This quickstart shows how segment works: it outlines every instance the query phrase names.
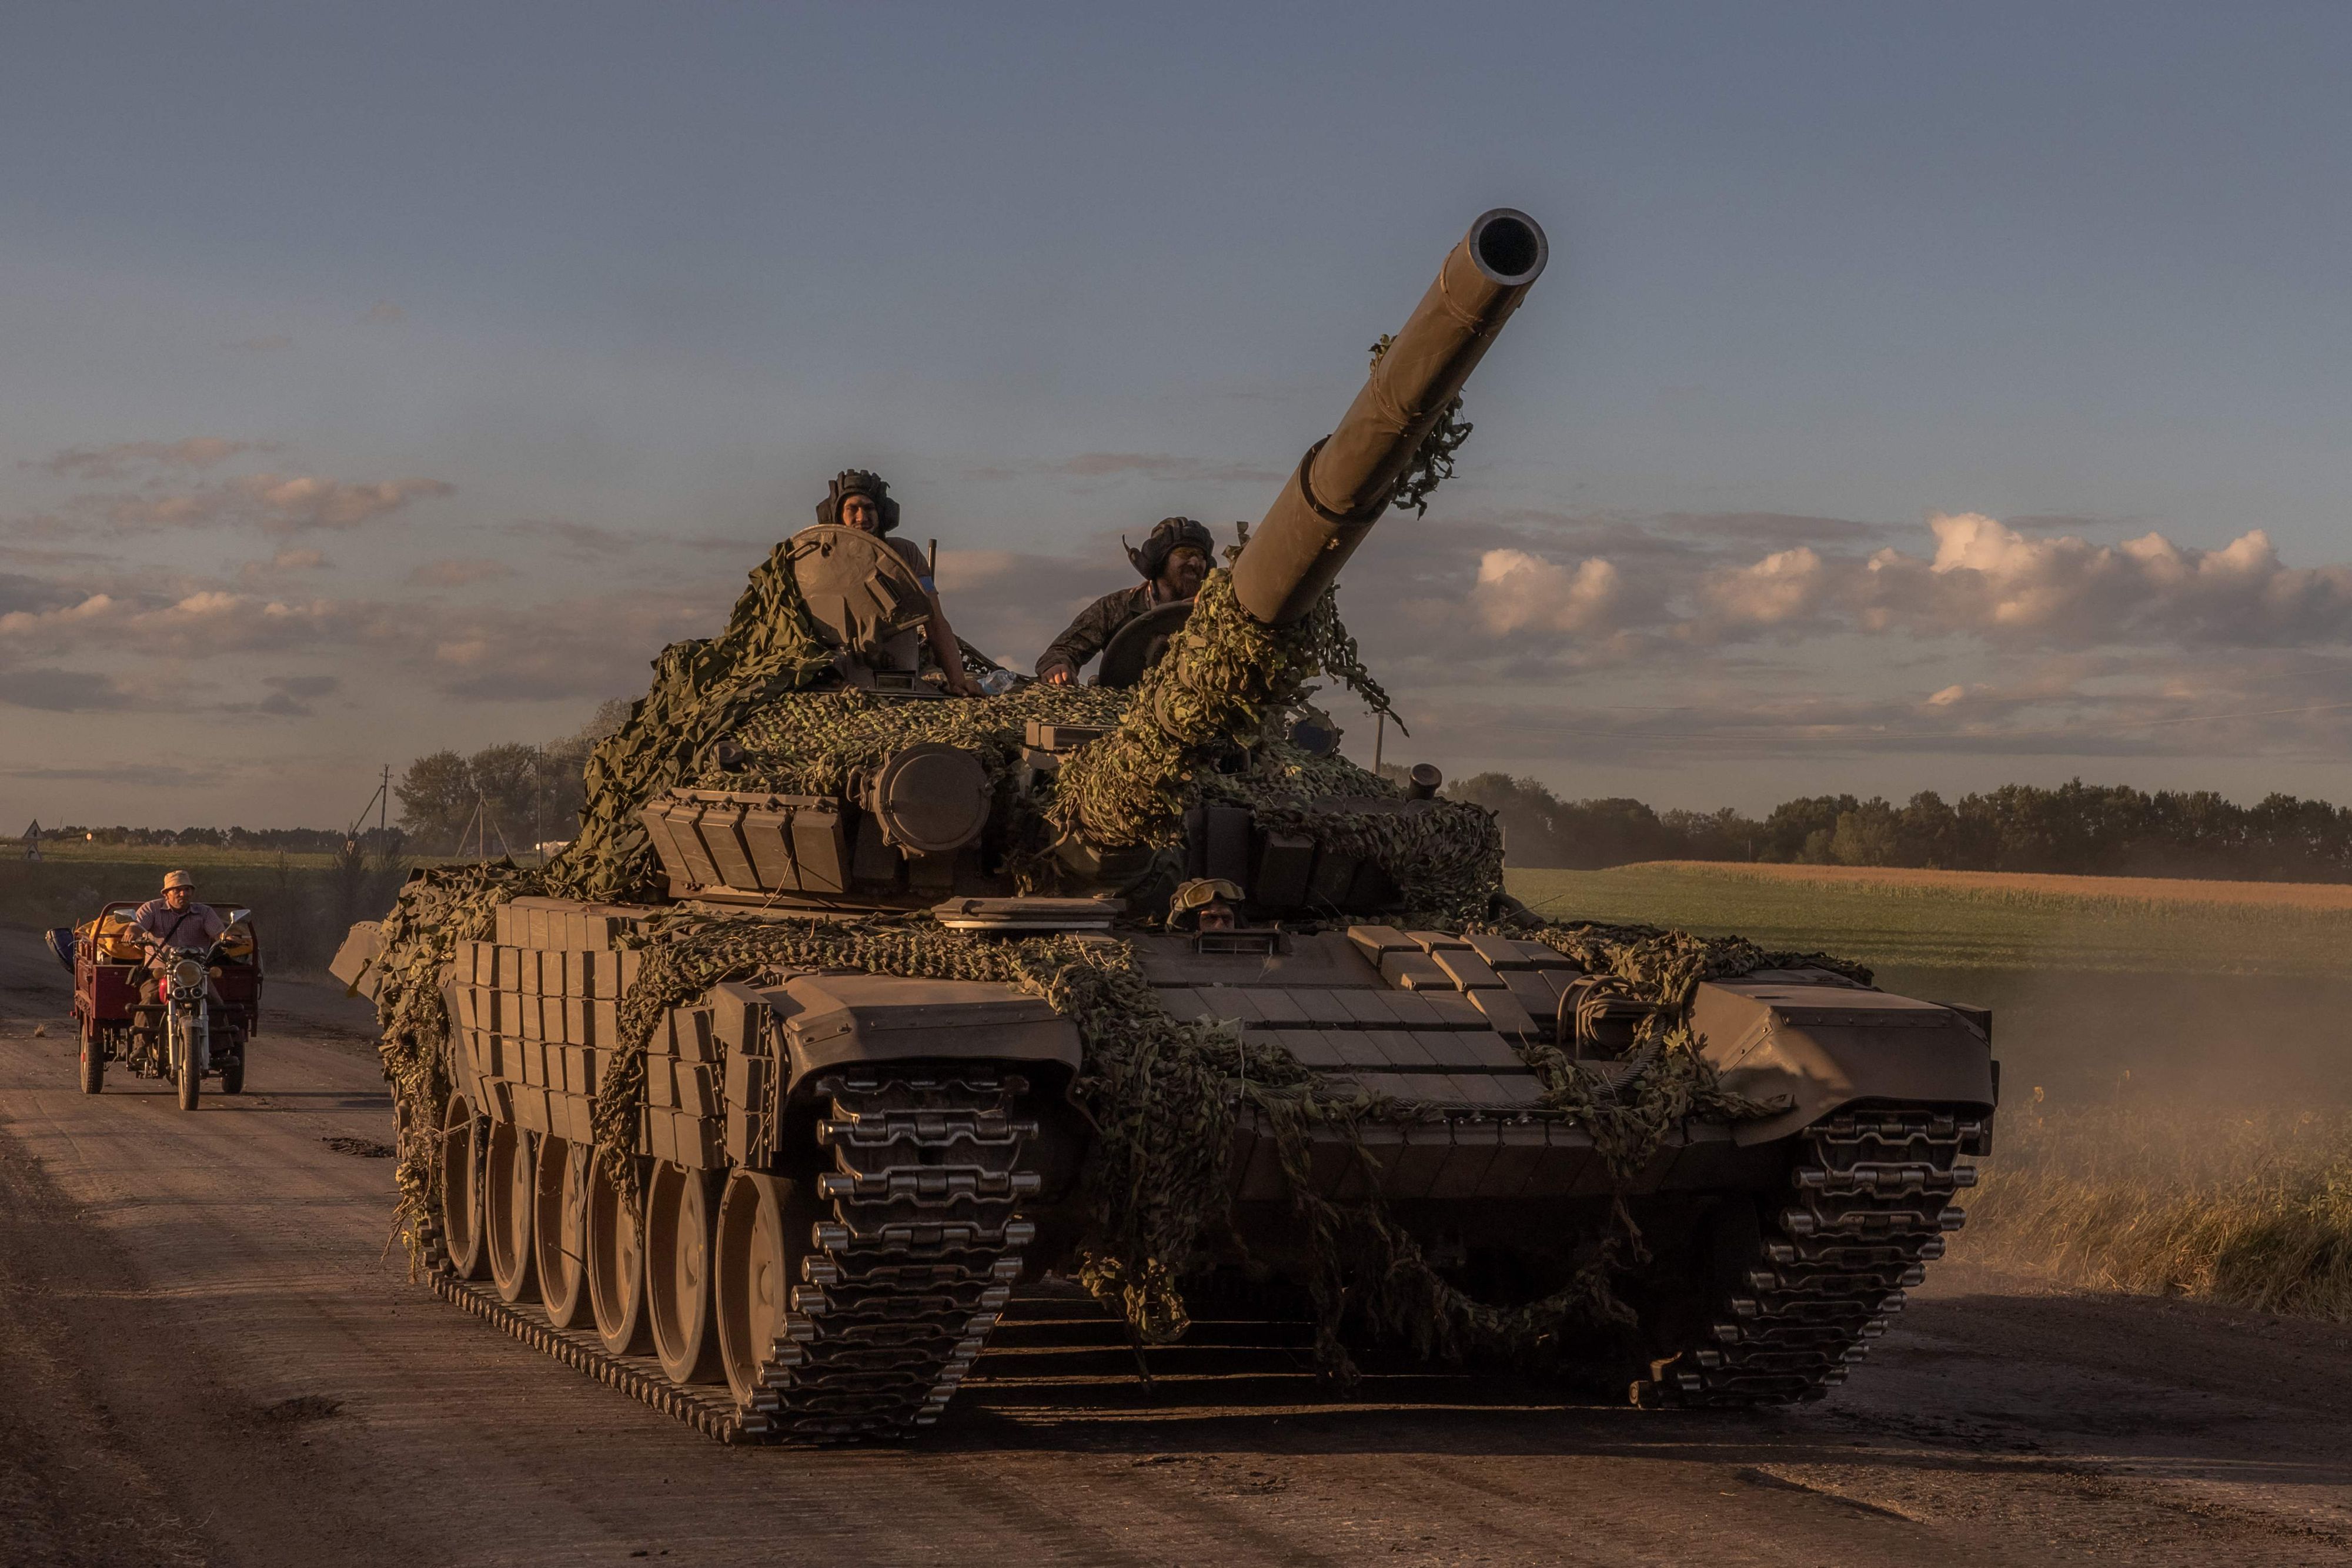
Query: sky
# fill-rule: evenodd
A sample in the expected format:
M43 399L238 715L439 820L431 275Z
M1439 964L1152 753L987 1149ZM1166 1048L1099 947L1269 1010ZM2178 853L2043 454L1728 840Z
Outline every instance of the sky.
M1547 226L1552 264L1465 394L1474 434L1425 517L1391 513L1342 576L1340 607L1412 731L1381 740L1386 758L1535 777L1561 793L1758 810L1795 793L1958 793L2019 780L2352 798L2352 289L2351 10L2317 5L53 5L20 0L0 13L0 822L341 826L392 768L431 750L569 735L607 697L638 695L664 643L716 631L749 570L850 465L887 475L963 636L1024 668L1080 604L1133 577L1118 545L1167 515L1254 520L1357 391L1371 340L1399 325L1473 216L1507 204ZM1339 701L1350 754L1370 757L1373 726Z

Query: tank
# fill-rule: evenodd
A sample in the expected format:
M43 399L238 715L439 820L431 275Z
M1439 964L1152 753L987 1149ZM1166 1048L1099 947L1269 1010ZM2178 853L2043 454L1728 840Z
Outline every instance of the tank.
M443 1295L567 1363L730 1441L902 1437L938 1419L1027 1282L1073 1281L1126 1322L1139 1348L1181 1338L1203 1301L1312 1322L1319 1366L1341 1385L1366 1364L1460 1364L1612 1389L1641 1405L1755 1406L1817 1398L1845 1377L1958 1227L1997 1098L1987 1014L1880 992L1855 965L1690 934L1538 919L1504 892L1500 830L1424 764L1391 781L1338 757L1318 678L1387 707L1339 617L1335 582L1382 515L1427 493L1464 384L1547 264L1546 236L1527 214L1501 208L1474 222L1347 410L1190 605L1161 613L1104 683L951 699L925 668L919 584L887 542L824 520L775 547L718 636L666 649L627 725L593 756L581 836L544 871L499 864L420 872L385 922L353 928L335 972L377 1000L399 1121L401 1220L415 1266Z

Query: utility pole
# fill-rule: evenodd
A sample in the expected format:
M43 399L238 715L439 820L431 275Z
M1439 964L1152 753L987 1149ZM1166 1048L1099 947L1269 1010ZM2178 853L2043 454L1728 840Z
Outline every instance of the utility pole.
M388 812L390 768L386 763L383 770L379 808L379 824L380 844L386 831L386 821Z

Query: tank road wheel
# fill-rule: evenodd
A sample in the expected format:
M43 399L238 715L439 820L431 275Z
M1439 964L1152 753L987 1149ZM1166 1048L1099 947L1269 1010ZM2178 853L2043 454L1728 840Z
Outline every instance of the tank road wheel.
M679 1385L714 1381L720 1373L718 1337L714 1331L710 1261L715 1204L709 1175L664 1161L656 1166L647 1198L646 1249L646 1303L657 1355L665 1374Z
M81 1092L87 1094L98 1094L103 1088L106 1049L104 1035L90 1019L84 1018L80 1029L79 1073Z
M487 1267L481 1180L488 1122L476 1116L464 1093L453 1093L446 1103L440 1137L442 1232L451 1270L460 1280L479 1279Z
M720 1354L728 1382L739 1404L748 1406L761 1388L762 1368L775 1357L777 1338L785 1332L785 1315L809 1246L814 1216L807 1204L793 1202L799 1194L793 1182L739 1168L729 1180L719 1218L714 1271Z
M500 1298L509 1302L527 1300L534 1293L532 1218L535 1176L529 1134L511 1123L492 1124L483 1176L485 1232L491 1280Z
M535 1262L542 1305L551 1324L559 1329L573 1328L588 1315L589 1299L584 1270L587 1150L567 1139L548 1135L540 1139L534 1201Z
M618 1355L643 1354L651 1342L645 1309L646 1280L643 1210L649 1184L639 1162L639 1204L634 1210L615 1186L607 1162L614 1156L601 1149L594 1155L588 1183L585 1219L585 1268L595 1328L607 1352Z

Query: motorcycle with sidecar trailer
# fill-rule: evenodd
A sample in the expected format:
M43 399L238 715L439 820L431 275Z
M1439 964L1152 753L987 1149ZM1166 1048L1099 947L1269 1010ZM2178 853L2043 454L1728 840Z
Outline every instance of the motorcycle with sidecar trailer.
M96 918L79 926L50 931L49 946L75 976L72 1011L79 1035L80 1084L85 1094L101 1092L108 1061L122 1062L134 1075L163 1079L174 1084L182 1109L195 1109L205 1076L216 1076L221 1092L234 1095L242 1092L249 1042L258 1029L264 967L248 909L225 909L226 928L209 946L163 949L157 963L131 924L139 904L123 900L105 904ZM156 993L152 1002L142 998L142 980L152 968Z

